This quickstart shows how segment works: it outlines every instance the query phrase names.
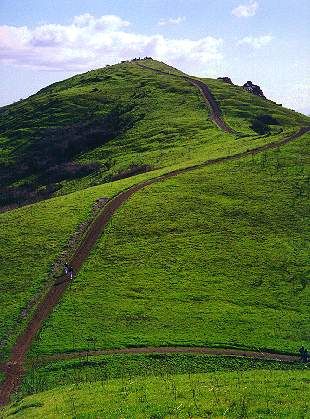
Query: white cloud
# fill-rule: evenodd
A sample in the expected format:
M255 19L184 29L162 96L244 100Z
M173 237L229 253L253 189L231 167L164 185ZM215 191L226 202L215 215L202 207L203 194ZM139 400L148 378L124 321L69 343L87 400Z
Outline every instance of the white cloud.
M272 35L261 35L263 36L254 37L250 36L242 38L242 39L237 42L237 45L247 45L253 48L258 49L269 44L272 41L273 37Z
M232 10L232 14L237 17L239 18L242 17L251 17L255 15L258 8L259 7L258 2L254 1L249 2L251 3L240 5Z
M286 107L297 110L299 112L310 115L310 86L308 80L302 80L298 83L281 83L281 89L277 89L277 85L273 83L270 87L270 95L276 102L281 103Z
M183 16L184 17L171 18L165 19L161 19L158 23L159 26L174 25L178 25L184 22L185 22L186 18Z
M150 35L144 35L128 29L129 23L117 16L109 15L97 18L89 14L84 14L73 19L72 23L67 25L53 24L44 24L34 28L7 26L0 26L0 63L9 64L37 69L77 71L87 70L139 56L149 56L189 70L194 69L202 72L211 63L217 62L222 59L221 47L223 43L222 39L209 36L197 40L187 39L170 39L158 34Z

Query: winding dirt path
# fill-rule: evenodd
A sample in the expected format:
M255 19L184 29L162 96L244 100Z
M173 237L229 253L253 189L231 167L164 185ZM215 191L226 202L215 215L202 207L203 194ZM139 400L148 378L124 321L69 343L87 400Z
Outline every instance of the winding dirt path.
M299 131L282 140L229 156L209 160L203 163L170 172L161 176L141 182L120 193L109 201L103 208L91 225L84 239L76 251L70 262L74 269L75 273L77 273L88 256L91 250L115 212L136 192L150 185L163 180L210 165L221 163L242 158L249 155L253 155L288 143L298 138L304 134L310 131L310 127L300 128ZM17 389L21 381L24 371L24 363L26 354L30 347L32 342L43 323L48 317L64 293L70 282L69 278L61 275L42 300L38 305L33 316L25 330L18 338L11 352L10 359L1 367L5 375L5 379L0 389L0 406L8 403L10 397ZM199 88L205 99L210 105L215 119L214 120L223 131L228 132L232 132L231 128L227 126L221 117L219 108L211 94L207 86L203 83L193 79L186 78ZM145 352L154 350L154 348L140 348L136 349L132 348L127 350L131 353L140 353L135 351L142 350ZM212 351L208 348L197 348L197 351ZM253 353L242 351L245 356L252 356ZM156 351L163 350L168 351L168 348L157 348ZM174 348L175 351L182 351L182 348ZM267 354L263 359L270 359ZM277 354L278 358L284 355ZM219 353L223 355L223 349ZM233 355L232 349L229 355ZM191 352L195 349L191 347Z
M29 360L29 365L41 365L49 362L63 360L68 360L82 358L87 356L110 355L125 354L129 355L140 354L177 354L181 353L190 354L194 354L216 356L229 356L244 357L253 359L278 361L287 362L295 362L300 360L300 357L295 355L283 354L269 352L222 348L200 347L140 347L136 348L128 348L105 350L94 350L57 354L49 356L43 356L34 360Z

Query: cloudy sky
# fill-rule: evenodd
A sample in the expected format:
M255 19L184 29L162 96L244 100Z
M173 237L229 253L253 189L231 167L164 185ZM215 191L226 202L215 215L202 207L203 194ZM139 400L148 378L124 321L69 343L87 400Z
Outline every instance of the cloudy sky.
M24 98L51 83L85 71L135 57L148 55L175 66L191 74L211 77L228 76L238 85L250 80L260 85L267 96L288 107L310 114L310 0L86 0L0 0L0 106Z

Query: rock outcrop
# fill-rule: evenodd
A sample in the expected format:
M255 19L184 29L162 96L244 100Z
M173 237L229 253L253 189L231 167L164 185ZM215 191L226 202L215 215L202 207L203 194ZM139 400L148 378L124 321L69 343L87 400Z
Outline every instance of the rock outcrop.
M216 79L221 80L225 83L233 85L233 84L232 80L228 77L219 77Z
M262 97L266 99L266 98L263 92L260 87L260 86L253 84L252 81L247 81L243 86L244 89L253 94L257 96L258 96Z

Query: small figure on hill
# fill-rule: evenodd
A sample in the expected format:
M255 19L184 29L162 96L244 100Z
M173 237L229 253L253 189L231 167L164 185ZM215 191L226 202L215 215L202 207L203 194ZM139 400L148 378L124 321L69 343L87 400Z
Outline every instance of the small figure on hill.
M69 276L72 281L73 278L73 272L74 274L73 267L71 266L69 266L68 271Z
M65 275L67 275L69 271L69 266L67 262L64 264L64 271Z
M303 362L307 362L308 360L308 350L303 347L305 346L302 346L299 350L300 356L300 360Z

